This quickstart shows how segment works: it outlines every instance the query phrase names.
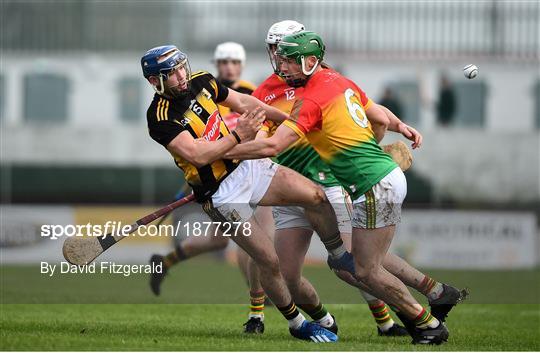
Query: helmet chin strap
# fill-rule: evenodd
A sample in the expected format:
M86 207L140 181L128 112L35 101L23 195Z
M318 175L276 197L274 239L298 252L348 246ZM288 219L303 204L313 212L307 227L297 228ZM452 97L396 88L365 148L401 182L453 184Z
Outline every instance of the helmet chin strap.
M154 87L155 92L159 94L159 95L163 95L165 90L164 85L163 79L163 75L161 73L159 76L160 88L156 87L158 86L152 85L153 89Z
M306 70L305 65L305 58L302 54L301 59L301 63L302 71L304 75L308 76L312 75L316 68L319 62L318 58L317 61L314 66L313 66L311 70Z

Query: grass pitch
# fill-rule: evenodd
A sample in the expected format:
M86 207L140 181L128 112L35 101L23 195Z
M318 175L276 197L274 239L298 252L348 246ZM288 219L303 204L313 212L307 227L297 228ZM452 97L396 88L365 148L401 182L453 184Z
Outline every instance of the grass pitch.
M286 324L275 309L266 309L266 330L263 335L247 336L241 333L243 323L245 319L245 306L230 304L213 305L171 304L160 305L156 304L11 304L2 306L1 333L1 350L96 350L100 351L117 350L149 351L162 350L179 350L232 351L331 350L348 351L425 350L482 351L489 350L536 351L540 349L539 336L539 307L534 305L465 304L457 308L450 318L448 324L451 334L449 341L446 345L429 347L411 346L409 338L383 338L376 335L375 326L366 305L329 305L329 309L336 315L340 330L340 341L335 344L320 344L298 341L288 335Z
M481 350L540 351L540 316L538 271L503 272L439 271L431 273L442 280L469 286L472 293L468 304L461 304L452 311L447 323L451 333L448 344L440 346L412 346L409 338L383 338L376 335L375 324L366 305L360 304L334 304L345 301L362 303L356 291L337 281L329 271L320 267L308 267L304 273L311 279L324 301L338 320L340 341L335 344L317 344L295 340L289 335L286 323L274 308L266 308L266 330L263 335L247 336L241 332L247 313L246 295L245 284L236 268L211 261L201 260L183 264L174 269L165 283L162 297L153 297L147 286L147 278L144 274L125 278L112 275L69 275L47 278L40 274L37 266L15 267L1 267L0 350L133 350L137 351L176 350L265 351L304 350L375 351L398 350ZM487 295L489 300L480 300ZM493 296L494 291L502 294Z

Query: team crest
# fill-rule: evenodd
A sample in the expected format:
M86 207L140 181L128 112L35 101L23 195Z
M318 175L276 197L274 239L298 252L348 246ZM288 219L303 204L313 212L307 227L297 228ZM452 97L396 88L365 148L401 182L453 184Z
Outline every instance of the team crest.
M204 97L209 100L213 99L212 98L211 94L204 88L203 88L201 92Z

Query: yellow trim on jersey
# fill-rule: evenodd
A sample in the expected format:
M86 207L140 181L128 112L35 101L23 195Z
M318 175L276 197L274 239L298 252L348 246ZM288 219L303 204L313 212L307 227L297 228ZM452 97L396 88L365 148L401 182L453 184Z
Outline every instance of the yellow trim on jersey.
M368 98L368 101L365 106L363 106L364 111L368 110L369 108L373 103L373 101L372 100Z
M218 181L223 175L226 171L226 166L223 160L218 160L211 163L212 172Z
M215 80L212 80L211 79L210 84L214 90L215 94L215 97L219 96L218 95L218 89L217 84Z
M189 125L193 130L196 134L198 136L202 136L204 132L205 128L205 125L199 117L191 110L187 110L184 114L184 117L188 119L189 121Z
M208 72L200 70L200 71L195 72L191 74L190 80L192 80L192 79L208 73Z
M164 113L164 120L168 120L168 110L170 102L167 99L165 102L165 105L163 109Z
M246 88L251 90L254 91L256 90L257 86L252 83L248 81L243 80L239 80L238 83L238 87Z
M200 93L196 96L196 101L210 114L212 114L218 108L216 104L212 99L209 92L204 88L203 88ZM207 92L207 94L204 93Z
M163 98L159 98L158 104L157 107L156 116L157 114L157 120L160 121L162 120L162 116L161 112L162 106L163 100L164 102Z
M294 122L287 120L286 120L281 123L288 127L292 129L299 137L304 137L305 135L302 130L299 129Z

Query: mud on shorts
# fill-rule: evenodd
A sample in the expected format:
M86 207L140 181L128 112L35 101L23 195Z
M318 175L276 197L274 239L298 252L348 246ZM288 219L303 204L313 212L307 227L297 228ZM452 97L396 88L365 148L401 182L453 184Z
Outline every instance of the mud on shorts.
M345 190L340 186L332 186L330 187L322 187L329 201L332 205L335 211L340 232L345 233L351 233L352 229L351 224L351 220L352 204L349 196ZM304 214L304 208L297 206L274 206L272 209L276 229L303 228L313 230L313 229L309 221Z
M368 229L372 229L399 224L401 220L401 214L402 204L405 198L407 191L407 184L405 176L399 167L397 167L376 184L367 192L357 199L353 201L352 226L356 228Z

